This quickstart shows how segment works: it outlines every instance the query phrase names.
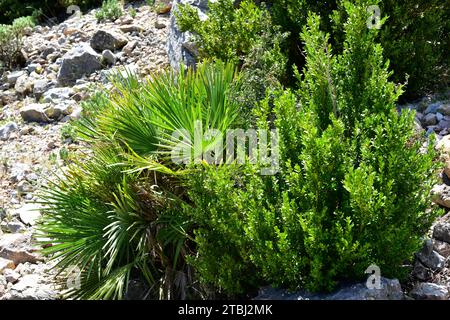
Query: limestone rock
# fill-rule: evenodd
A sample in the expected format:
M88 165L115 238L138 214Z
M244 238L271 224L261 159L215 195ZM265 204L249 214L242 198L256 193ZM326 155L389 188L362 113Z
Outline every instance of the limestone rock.
M34 84L33 93L37 100L38 99L48 90L51 85L51 82L45 79L41 79L34 81Z
M18 281L21 275L15 271L11 269L6 269L4 272L4 276L7 282L15 284L13 283L16 283Z
M432 201L438 204L447 208L450 208L450 186L443 184L439 185L435 185L431 191L432 199Z
M109 50L105 50L102 52L102 56L106 62L110 65L112 65L116 63L117 59L115 55Z
M37 220L41 217L40 208L42 208L38 205L33 203L30 203L26 204L16 211L22 222L28 225L35 225Z
M127 25L123 25L119 27L120 30L125 33L138 32L143 32L145 30L142 26L133 24L129 24Z
M18 78L15 84L15 88L16 92L22 95L27 95L27 94L32 92L33 88L33 81L25 74Z
M12 72L8 75L7 76L7 82L12 86L14 86L19 78L26 75L27 74L23 71L14 71L16 72Z
M16 234L4 234L0 239L0 257L11 260L17 265L24 262L30 262L35 263L43 259L35 254L30 246L30 236L25 234L14 233Z
M192 35L188 32L181 32L176 22L176 16L172 13L178 11L177 6L180 5L189 4L195 8L196 8L200 18L203 20L207 18L205 13L207 12L208 0L174 0L172 6L172 11L170 21L167 43L167 51L170 64L175 70L179 69L181 64L188 66L196 65L196 58L183 44L190 42Z
M85 75L89 75L93 72L102 68L101 61L101 56L94 51L88 44L84 43L77 46L63 56L61 67L57 77L58 83L63 86L71 85L75 84L76 80L81 78Z
M134 40L135 41L131 41L123 48L123 52L128 55L132 55L131 54L136 47L138 43L138 42Z
M4 125L5 126L0 126L0 140L7 140L11 134L11 133L19 131L18 130L18 126L15 122L11 122Z

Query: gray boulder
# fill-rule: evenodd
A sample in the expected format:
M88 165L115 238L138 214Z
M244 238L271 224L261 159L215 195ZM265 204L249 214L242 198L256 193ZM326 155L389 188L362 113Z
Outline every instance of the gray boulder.
M404 299L403 291L398 280L396 279L389 279L381 277L381 289L369 289L366 285L366 283L361 283L350 285L342 286L334 292L329 294L312 294L305 291L301 291L294 293L290 293L282 289L275 289L270 287L262 288L255 300L400 300Z
M99 52L103 52L105 50L109 50L113 51L121 49L129 42L126 37L118 33L108 31L104 30L97 30L93 36L90 42L91 47Z
M62 64L57 78L58 83L63 86L74 85L76 82L76 80L81 78L85 75L89 75L93 73L93 72L102 68L101 60L101 56L94 51L87 43L83 43L65 54L63 58Z
M445 242L450 243L450 223L439 223L437 224L436 224L433 230L433 238L437 239L437 240Z
M432 283L418 283L409 294L415 299L422 300L444 300L448 299L449 295L449 291L445 286L439 285Z

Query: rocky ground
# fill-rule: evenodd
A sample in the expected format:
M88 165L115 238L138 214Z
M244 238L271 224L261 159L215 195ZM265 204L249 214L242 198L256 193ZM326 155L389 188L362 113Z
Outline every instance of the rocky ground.
M41 257L32 237L34 224L40 215L37 203L39 190L47 183L47 178L67 166L68 158L82 151L82 146L61 134L69 121L80 117L82 103L93 89L108 83L107 77L112 72L126 70L145 76L167 67L166 43L170 13L161 14L143 3L133 5L136 10L136 17L127 14L113 22L98 23L95 17L95 9L80 16L74 16L62 23L45 26L38 26L29 31L24 41L23 55L27 62L23 69L5 73L0 80L0 299L54 299L59 297L58 289L50 283L55 271L50 270L51 264ZM129 12L129 6L124 11Z

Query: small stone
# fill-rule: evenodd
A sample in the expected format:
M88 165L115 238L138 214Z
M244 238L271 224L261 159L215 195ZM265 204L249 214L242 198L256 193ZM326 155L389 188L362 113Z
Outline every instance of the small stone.
M123 49L123 52L127 55L131 55L131 54L136 47L138 43L137 41L133 41L129 42Z
M133 24L128 24L130 25L123 25L119 27L120 30L125 33L138 32L143 32L145 29L141 26Z
M422 281L426 281L430 279L432 275L432 271L421 263L419 260L416 260L414 264L414 267L412 273L413 276Z
M102 56L106 62L110 65L114 65L115 64L117 59L115 55L109 50L105 50L102 52Z
M34 84L33 93L37 100L38 99L48 90L51 84L52 83L47 80L43 79L38 80L34 81Z
M446 258L450 257L450 243L445 242L437 240L434 240L433 243L433 247L435 251L445 258Z
M73 94L74 94L74 90L72 88L68 87L58 87L60 88L55 88L51 89L44 93L43 98L43 102L46 103L54 103L54 104L70 99Z
M35 72L38 73L40 73L36 71L38 70L42 70L42 66L38 63L32 63L27 66L27 69L29 73Z
M27 74L23 71L17 71L13 72L8 75L7 76L7 82L12 86L14 86L19 78L22 76L24 76Z
M96 50L100 52L107 49L112 51L117 50L122 48L126 45L128 41L126 37L122 35L117 33L104 30L98 30L93 36L90 42L91 47Z
M66 27L68 28L64 28L63 33L66 36L70 36L74 34L75 33L79 32L79 30L75 28Z
M156 20L155 23L155 28L160 29L166 28L166 24L158 20Z
M435 114L431 113L430 113L426 115L425 116L422 120L423 120L423 125L426 126L432 126L436 124L437 123L437 119Z
M45 111L45 107L46 109L47 105L41 104L31 104L25 107L24 107L20 110L20 114L23 120L27 122L44 122L42 123L50 122L50 119L46 116Z
M4 234L0 239L0 257L14 261L15 266L25 262L35 263L43 259L36 255L30 247L30 235L19 233L13 233L11 234Z
M444 300L448 299L449 295L448 289L444 286L431 283L418 283L413 289L410 293L414 299L423 300Z
M42 50L41 55L41 57L44 59L48 59L48 56L56 51L57 50L53 47L49 46L50 47L46 47Z
M19 131L18 130L18 126L15 122L12 122L0 127L0 140L6 140L10 137L11 133Z
M7 222L5 221L0 224L3 231L9 233L18 233L23 231L26 230L25 226L21 223L19 221L15 221Z
M448 104L443 104L439 106L436 110L440 113L447 116L450 116L450 104L446 103Z
M440 270L444 267L445 263L445 258L435 251L433 249L433 243L431 239L427 239L429 240L426 240L421 251L417 254L417 258L427 267L432 269L433 270Z
M172 8L172 4L170 3L166 4L164 4L160 7L158 9L158 11L157 9L158 14L165 14L170 12Z
M0 257L0 273L2 273L7 269L14 269L15 267L14 261L6 259Z
M37 221L41 216L41 211L40 213L41 206L37 205L38 204L28 203L30 204L25 204L24 206L17 210L18 215L19 215L21 221L26 224L31 226L35 225Z
M81 118L83 109L81 107L77 107L77 109L76 107L70 115L69 114L70 120L79 120Z
M123 25L128 25L133 23L134 19L130 16L124 16L120 18L120 24Z
M33 191L33 187L32 186L28 181L24 180L23 180L19 182L17 186L17 190L19 194L20 195L22 196L29 193Z
M431 191L432 199L432 201L438 204L447 208L450 208L450 186L444 185L446 184L442 184L440 185L435 185ZM434 236L435 239L441 240L439 239Z
M11 283L13 284L17 282L21 276L20 274L15 271L11 269L6 269L4 272L4 276L7 282Z

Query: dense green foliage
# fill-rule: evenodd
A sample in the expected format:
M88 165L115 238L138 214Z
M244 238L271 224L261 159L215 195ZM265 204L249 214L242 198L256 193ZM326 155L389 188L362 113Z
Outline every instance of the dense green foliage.
M7 68L11 69L16 66L22 64L20 51L21 51L23 45L22 40L26 29L34 26L34 21L32 17L23 17L15 19L11 25L0 25L0 70L3 68Z
M349 17L345 25L345 40L342 54L333 55L326 36L319 29L319 18L312 15L301 36L305 43L306 59L305 76L300 82L298 92L289 91L279 92L265 100L257 111L260 127L275 126L279 131L281 172L273 177L261 176L254 166L209 168L200 175L191 177L188 190L194 205L192 220L198 224L195 233L198 252L192 262L204 282L212 283L226 292L237 294L267 283L297 289L300 285L312 290L330 290L339 280L364 278L364 269L375 262L386 277L402 277L408 271L401 267L404 262L410 260L421 244L421 237L429 228L437 212L426 212L435 169L433 148L429 147L426 153L420 152L422 138L414 138L413 113L398 114L394 105L402 91L389 81L388 65L383 62L381 46L374 41L377 32L366 28L366 13L363 7L344 3Z

